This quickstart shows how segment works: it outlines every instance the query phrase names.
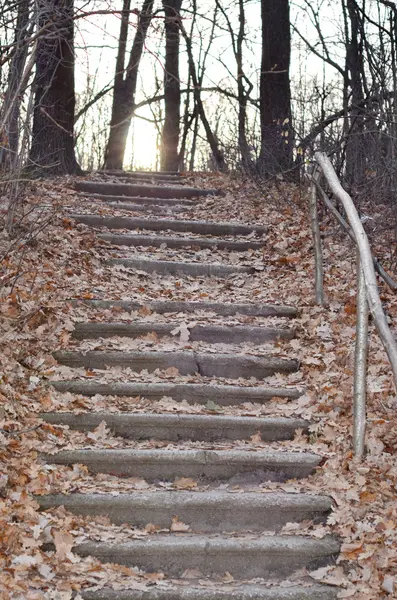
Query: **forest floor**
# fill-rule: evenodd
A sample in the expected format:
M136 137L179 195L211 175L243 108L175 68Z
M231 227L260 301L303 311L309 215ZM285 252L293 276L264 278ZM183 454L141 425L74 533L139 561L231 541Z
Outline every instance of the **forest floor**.
M212 300L220 302L239 302L238 294L221 279L203 292L190 277L180 281L138 272L132 277L121 267L111 269L101 263L103 247L89 227L74 224L71 213L93 211L91 205L72 190L73 179L29 182L24 193L24 216L15 229L15 239L0 233L0 457L0 596L1 600L68 600L86 586L97 588L107 585L141 589L162 579L162 573L146 575L126 567L103 565L93 558L78 558L70 551L77 542L105 534L125 540L150 535L150 527L143 530L111 525L103 518L89 519L72 515L61 509L40 514L34 495L58 490L89 489L93 479L84 468L56 467L49 469L38 460L38 453L89 446L106 439L109 447L122 447L125 441L111 437L103 426L88 435L43 422L38 413L54 409L76 411L101 409L101 398L86 399L56 392L49 385L50 379L77 375L89 378L92 373L57 366L51 352L70 345L70 335L76 321L110 319L111 310L92 313L88 307L71 307L70 298L116 298ZM252 183L217 175L192 177L194 185L223 188L225 197L207 199L188 213L195 218L263 224L269 227L264 250L249 254L262 274L252 283L251 298L253 302L281 302L298 306L301 312L295 322L297 337L279 347L279 355L298 357L302 365L299 373L268 378L267 383L305 387L305 393L297 400L233 408L225 407L227 414L300 416L312 422L309 438L312 449L327 459L315 474L304 480L270 484L271 489L327 493L334 499L334 509L326 524L288 524L282 533L304 534L320 538L330 533L340 536L343 549L336 565L318 569L311 577L340 588L339 597L369 600L397 595L397 400L388 361L372 325L368 366L368 410L367 455L361 464L352 457L352 399L356 285L355 252L350 242L331 218L324 214L322 228L324 247L325 285L329 305L324 308L314 304L314 264L306 192L285 184L261 190ZM392 326L397 331L397 296L380 282L381 297ZM390 240L383 240L375 252L387 268L390 257ZM201 261L216 261L222 252L202 251ZM211 413L211 407L184 405L183 411ZM125 480L125 486L151 488L143 480ZM182 407L159 401L159 410L179 411ZM293 441L297 448L308 443L307 437L300 432ZM117 493L117 484L108 477L102 488ZM149 348L154 340L146 339L135 342L135 348ZM55 544L55 552L45 552L41 546L49 541ZM155 373L152 380L165 381L170 373ZM236 254L236 262L244 264L244 253ZM116 210L100 205L102 215ZM119 371L106 376L120 379ZM247 297L246 283L240 297ZM117 314L118 321L131 315ZM380 214L370 213L376 223ZM192 381L194 377L179 378Z

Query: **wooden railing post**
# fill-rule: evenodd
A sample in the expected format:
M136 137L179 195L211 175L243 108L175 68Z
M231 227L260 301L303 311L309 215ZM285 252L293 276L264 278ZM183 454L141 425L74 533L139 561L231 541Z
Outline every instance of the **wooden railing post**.
M357 251L357 298L356 305L357 309L356 320L355 364L354 367L353 422L353 450L356 457L360 459L364 456L365 442L366 420L366 381L367 361L368 339L368 306L364 274L362 269L359 251Z
M314 175L311 179L312 184L311 195L311 219L315 251L316 269L316 299L320 299L321 295L317 296L319 271L317 271L319 251L321 256L321 242L319 235L316 200L318 189L326 205L344 228L356 246L357 252L357 309L354 376L353 407L353 448L356 458L362 459L365 449L366 415L366 386L368 343L368 319L370 314L388 357L393 374L395 387L397 391L397 341L389 326L381 302L376 276L376 270L389 286L394 290L397 286L393 280L373 257L368 239L358 213L350 196L343 188L328 156L322 152L315 152L315 159L321 170L330 189L343 206L348 221L341 215L320 185Z
M312 232L314 252L315 268L315 289L316 303L322 306L325 304L324 298L323 275L323 269L322 250L321 237L318 217L317 196L316 178L319 174L314 170L311 181L311 190L309 203L311 227Z
M353 202L348 193L344 190L332 165L327 155L321 152L315 152L315 158L321 168L331 190L334 194L342 203L356 242L360 256L360 260L364 278L368 305L372 318L378 333L389 359L394 378L395 387L397 391L397 342L389 327L386 316L383 310L382 304L379 293L374 265L374 261L367 236Z

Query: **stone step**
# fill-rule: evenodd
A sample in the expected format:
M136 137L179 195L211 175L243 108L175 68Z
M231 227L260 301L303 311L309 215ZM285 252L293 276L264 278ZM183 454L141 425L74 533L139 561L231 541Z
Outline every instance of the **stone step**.
M321 462L321 457L311 453L283 452L260 450L251 451L245 450L185 450L177 448L171 449L137 449L96 449L68 450L49 455L41 455L42 460L48 463L66 465L85 464L92 473L104 473L125 477L141 477L148 481L165 480L172 480L178 477L204 478L208 480L227 480L240 474L250 474L257 482L274 481L282 482L292 478L301 478L310 475Z
M180 375L188 375L197 373L207 377L221 377L233 379L243 378L248 379L252 377L260 379L278 372L296 372L299 368L299 361L291 359L282 359L270 356L259 356L212 353L199 353L186 351L162 352L130 351L108 351L89 351L85 352L73 351L59 351L54 353L54 358L61 364L73 367L84 367L90 369L104 369L108 366L125 366L137 372L144 370L152 372L158 369L163 370L173 367L177 368Z
M189 341L202 341L210 343L240 344L250 342L254 344L259 344L278 339L291 340L295 335L295 330L288 328L273 328L235 325L227 326L207 324L197 324L189 329ZM155 333L158 337L167 336L172 336L171 332L180 327L180 322L157 323L151 322L140 321L132 323L116 322L97 322L77 323L72 334L75 339L88 339L105 338L117 336L126 337L137 337L144 336L150 333ZM180 336L176 335L175 340Z
M163 586L154 585L145 590L119 590L115 591L108 588L96 591L81 591L83 600L336 600L340 588L318 585L292 583L288 585L284 583L280 585L273 581L273 585L269 586L250 585L245 583L241 584L235 581L231 584L226 584L224 589L218 586L195 587L195 583L190 582L187 587L186 580L182 580L180 585L170 586Z
M186 207L183 207L175 205L170 206L158 205L136 204L125 202L121 203L117 202L106 202L107 206L113 207L117 209L134 212L141 212L143 213L164 215L182 213L186 212Z
M79 304L83 303L88 306L100 309L106 309L113 308L130 312L134 311L138 311L145 307L152 311L160 314L169 313L193 313L197 311L210 311L222 316L228 316L241 315L253 317L288 317L292 318L298 316L298 311L296 307L286 305L262 304L241 304L219 303L208 301L171 301L163 300L159 301L147 300L149 301L123 300L83 299L81 300L72 300L72 304Z
M289 340L295 338L295 330L290 328L273 328L253 326L237 325L226 326L210 324L197 324L189 328L189 341L203 341L209 343L239 344L249 342L256 344L266 343L267 341L281 339ZM97 322L77 323L72 334L75 339L86 339L105 338L117 336L126 337L133 337L144 336L150 333L154 333L158 336L172 336L171 332L180 327L180 322L159 323L143 321L131 322Z
M329 564L333 562L339 550L339 543L331 537L319 540L300 536L263 536L256 539L185 535L156 535L143 540L112 544L108 542L86 542L74 547L73 551L82 557L93 556L101 561L137 567L150 572L164 571L168 576L179 577L188 569L198 570L205 576L219 575L228 572L234 577L240 577L246 579L254 578L285 577L304 567L310 569Z
M82 494L78 493L37 496L36 499L42 510L62 506L75 514L91 516L105 515L115 524L120 525L127 523L135 527L144 528L149 523L162 528L169 528L173 517L178 516L179 520L190 527L192 531L204 533L247 531L278 531L288 522L299 522L305 520L323 522L332 509L332 501L330 497L302 494L272 493L206 491L202 492L186 491L145 491L136 493L119 495L107 494Z
M204 249L211 248L223 250L240 251L245 251L259 249L263 247L264 243L252 240L248 241L236 241L219 239L201 238L186 238L180 237L156 236L133 234L99 234L100 238L114 245L127 246L134 246L157 247L164 245L169 248L193 248Z
M160 205L170 207L175 205L188 207L196 205L198 203L191 200L185 199L156 198L154 197L134 197L132 201L136 204L148 205L149 206L156 205ZM116 202L120 203L127 202L131 202L131 197L127 196L117 195L95 194L86 195L85 193L84 197L90 199L99 200L103 200L109 202Z
M110 176L114 176L122 178L136 180L134 179L142 180L146 180L150 182L154 181L158 181L180 183L178 182L182 183L187 179L178 173L153 172L137 171L104 170L102 170L98 173Z
M116 436L138 440L152 439L172 441L176 442L180 440L203 441L211 442L225 440L248 439L259 432L263 441L271 441L292 439L297 429L308 430L308 422L301 419L285 418L269 418L214 415L130 413L114 413L98 412L74 414L76 413L55 412L57 413L44 413L40 415L46 422L59 425L66 425L75 430L86 431L95 430L103 421Z
M128 229L133 230L137 229L157 231L176 231L188 233L188 232L206 235L228 235L232 236L243 235L249 235L255 233L262 235L268 230L264 227L224 223L216 223L204 221L146 218L136 217L118 217L94 215L73 214L69 216L78 222L94 227L106 227L110 229Z
M77 181L75 185L75 189L82 192L112 195L120 195L132 197L139 196L170 198L188 198L213 195L219 195L219 191L215 189L207 189L193 188L181 185L177 186L161 185L113 183L90 181Z
M133 383L115 382L105 383L92 380L67 380L65 381L54 381L50 383L57 391L84 395L90 397L97 395L135 398L140 397L150 400L159 400L165 397L169 397L176 402L184 401L190 404L206 404L210 401L219 407L246 403L253 403L262 404L267 403L273 398L297 399L303 392L296 388L285 388L268 386L250 387L223 385L156 383Z
M120 265L133 269L150 273L155 273L163 275L199 277L208 277L225 278L240 273L251 274L255 274L255 269L251 267L230 265L218 263L195 263L172 261L157 260L138 257L136 258L126 258L121 257L104 260L105 264L109 266Z

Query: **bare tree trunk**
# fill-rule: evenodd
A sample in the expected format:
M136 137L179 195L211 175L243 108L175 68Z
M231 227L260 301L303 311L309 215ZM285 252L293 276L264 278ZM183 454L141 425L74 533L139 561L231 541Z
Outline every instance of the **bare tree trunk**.
M120 32L118 54L117 58L110 133L105 156L105 168L112 170L118 170L123 168L123 164L127 138L134 109L137 81L140 62L148 29L151 21L154 0L145 0L138 18L137 28L128 63L125 70L125 59L129 20L130 0L124 0L123 11Z
M188 85L187 86L188 91L184 102L183 129L179 153L179 170L186 171L186 156L185 158L187 137L191 127L194 120L194 109L192 114L190 114L190 92L191 78L189 73Z
M4 147L0 149L0 164L13 168L16 163L18 155L19 137L19 129L20 107L24 91L21 87L23 79L23 75L29 48L26 38L30 35L31 31L30 20L29 21L31 0L21 0L18 6L18 10L15 29L15 35L14 42L17 44L10 64L8 82L8 86L5 95L2 110L2 117L5 118L4 127L4 133L6 138Z
M243 44L245 36L245 21L244 0L239 0L239 29L236 47L237 74L238 96L239 109L238 110L238 141L243 167L249 171L252 167L252 163L251 154L246 134L247 106L248 98L253 88L253 86L246 76L243 67ZM248 91L245 90L244 81L248 86Z
M194 123L192 141L190 152L189 171L193 172L195 168L195 162L197 146L198 133L199 125L199 117L197 113L195 116Z
M180 11L182 0L163 0L163 4L165 16L165 31L166 45L164 79L165 111L165 119L162 133L161 148L161 170L166 171L177 171L179 164L178 148L180 128L180 102L181 98L179 72L179 29Z
M349 81L351 88L351 101L353 109L350 113L349 128L346 144L346 178L349 184L355 186L362 184L365 178L365 150L364 127L364 115L362 107L364 98L362 76L364 68L363 61L363 35L362 20L359 9L354 0L346 0L346 6L350 22L350 33L349 37L346 41L346 63L349 75Z
M239 10L239 27L237 37L235 33L235 26L230 19L227 10L221 5L220 0L215 1L225 19L231 38L232 46L237 68L237 76L236 80L237 84L238 116L238 145L242 163L244 169L250 170L253 166L246 134L247 105L249 96L253 88L253 86L246 76L243 67L243 44L245 37L245 13L244 0L238 0ZM248 91L245 90L245 84L248 84Z
M289 74L291 47L291 42L289 12L289 0L261 0L262 16L262 52L260 84L261 148L258 167L261 174L265 176L290 171L293 161L293 152L291 117L291 96Z
M187 53L188 55L189 69L192 80L195 100L197 111L206 133L207 140L211 148L213 159L217 169L221 171L225 171L227 167L223 154L219 146L218 141L211 128L207 118L201 96L201 91L198 79L193 55L191 38L187 33L181 21L180 20L179 25L181 32L186 44Z
M39 27L47 26L46 33L38 39L36 55L35 97L33 118L32 139L27 168L44 175L80 173L81 170L75 157L73 128L74 129L75 95L74 78L74 41L73 0L37 0Z

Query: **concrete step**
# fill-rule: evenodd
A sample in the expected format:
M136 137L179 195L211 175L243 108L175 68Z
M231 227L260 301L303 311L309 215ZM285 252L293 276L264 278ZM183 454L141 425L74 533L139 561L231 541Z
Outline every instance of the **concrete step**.
M77 181L75 185L75 189L82 192L112 195L120 195L132 197L139 196L170 198L188 198L213 195L219 195L219 191L215 189L207 189L193 188L185 186L138 184L111 183L91 181Z
M292 478L301 478L310 475L321 462L321 457L311 453L285 452L258 450L253 451L243 450L185 450L177 448L175 449L106 449L62 451L52 455L41 455L42 460L48 463L66 465L85 464L92 473L105 473L117 476L134 477L141 477L148 481L165 480L172 480L178 477L189 477L210 480L227 480L241 474L250 474L257 482L274 481L285 481Z
M108 350L110 351L89 351L85 352L73 351L59 351L54 353L54 357L59 363L72 367L83 367L91 369L104 369L108 366L125 366L137 372L144 370L152 372L158 369L163 370L173 367L177 368L180 375L198 374L209 377L221 377L233 379L243 378L248 379L252 377L260 379L278 372L296 372L299 368L299 361L291 359L282 359L269 356L262 357L246 355L198 353L186 351L164 352L145 352L141 351L129 352Z
M268 402L275 397L291 399L297 399L303 392L296 388L281 388L269 386L249 387L222 385L190 384L158 383L132 383L118 382L104 383L93 380L67 380L65 381L54 381L50 384L58 391L84 395L90 397L97 395L130 397L134 398L141 397L151 400L159 400L165 397L169 397L176 402L186 401L190 404L207 404L209 400L219 406L238 405L244 403L252 403L263 404Z
M261 532L266 531L278 531L288 522L299 522L305 520L320 522L324 521L332 508L332 501L330 497L301 494L246 492L242 493L211 491L200 492L152 491L129 494L114 495L110 494L78 494L37 496L36 499L42 510L62 506L75 514L91 516L106 515L116 525L127 523L135 527L144 528L149 523L162 528L169 528L173 518L177 515L179 520L190 527L192 531L204 533L247 531Z
M121 258L113 258L105 260L105 264L109 266L120 265L133 269L150 273L155 273L163 275L199 277L206 277L225 278L240 273L251 274L255 274L255 269L251 267L230 265L218 263L194 263L174 261L169 261L148 259L139 257L135 258Z
M296 307L286 305L262 304L241 304L219 303L208 301L169 301L165 300L157 301L150 300L146 301L124 300L83 299L81 300L71 300L72 303L77 304L85 303L88 306L103 309L113 308L130 312L139 310L145 307L152 311L160 314L169 313L193 313L197 311L210 311L222 316L228 316L241 315L253 317L288 317L292 318L297 316L298 312Z
M198 204L193 200L187 200L184 198L148 198L140 196L136 196L132 199L131 196L111 196L104 194L82 194L82 198L86 200L102 200L109 203L113 203L118 202L121 206L125 203L130 203L133 199L133 203L148 207L153 206L162 206L165 208L170 208L173 206L183 206L185 210Z
M106 227L110 229L128 229L133 230L137 229L157 231L176 231L188 233L188 232L206 235L229 235L233 236L242 235L249 235L254 232L261 236L268 230L264 227L224 223L216 223L204 221L165 219L133 217L118 217L94 215L73 214L69 216L78 222L94 227Z
M151 182L158 182L183 183L187 179L178 173L147 172L143 171L131 171L109 170L103 170L98 172L101 174L119 177L124 179L139 180L145 180Z
M106 202L107 206L113 207L117 209L134 212L141 212L143 213L164 215L182 213L187 211L186 207L175 205L170 206L141 204L125 202Z
M218 586L196 587L197 583L186 584L186 580L182 580L180 585L169 587L155 585L144 591L140 590L129 590L115 591L108 588L96 591L80 591L84 600L337 600L337 595L341 588L318 585L292 583L289 585L273 583L270 587L257 585L241 584L235 581L231 584L227 584L224 589Z
M53 424L66 425L73 429L83 431L94 430L104 421L109 429L117 436L138 440L152 439L173 441L186 440L215 442L213 441L247 439L259 432L263 441L271 441L292 439L297 429L307 431L309 423L301 419L285 418L269 418L214 415L129 413L113 413L99 412L74 414L76 413L55 412L57 413L44 413L40 415L45 421Z
M136 204L148 205L149 206L156 205L168 207L175 205L189 207L194 206L198 203L192 200L184 199L178 199L143 197L134 197L132 201ZM84 197L90 199L103 200L109 202L116 202L120 203L127 202L131 202L131 197L127 196L118 195L94 194L86 195L85 193Z
M87 542L74 547L74 552L83 557L93 556L104 562L116 563L136 567L151 572L164 571L170 576L180 577L186 569L198 569L205 577L228 572L233 576L248 579L253 578L286 577L298 570L306 567L310 569L332 563L339 550L339 544L333 537L319 540L298 536L263 536L257 539L233 538L209 536L173 535L156 535L143 540L112 544L107 542Z
M232 241L220 239L200 238L187 238L177 237L140 235L136 234L100 234L100 238L114 245L127 246L159 247L165 244L169 248L193 248L204 249L211 248L223 250L239 251L243 251L259 249L263 247L264 243L252 240L248 241Z
M250 342L254 344L259 344L278 339L291 340L295 335L295 330L290 328L273 328L249 326L228 326L205 324L197 324L189 329L189 341L202 341L210 343L240 344ZM155 323L139 321L134 323L116 322L97 322L77 323L72 334L75 339L88 339L105 338L117 336L126 337L137 337L144 336L150 333L155 333L158 337L167 336L172 336L171 332L180 327L180 322Z

